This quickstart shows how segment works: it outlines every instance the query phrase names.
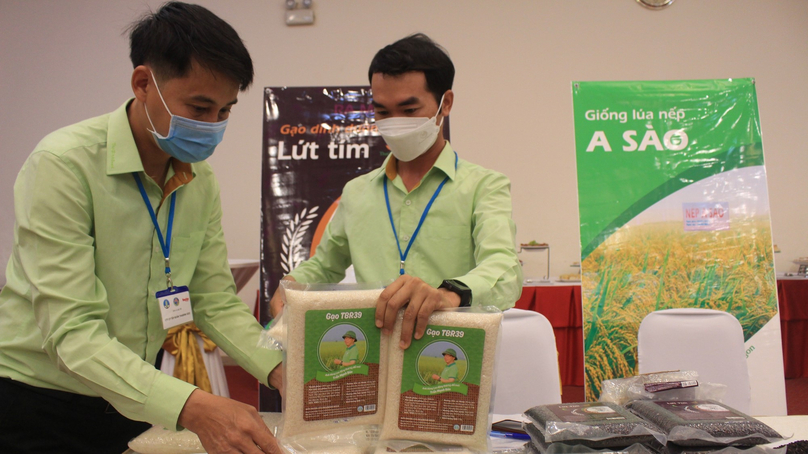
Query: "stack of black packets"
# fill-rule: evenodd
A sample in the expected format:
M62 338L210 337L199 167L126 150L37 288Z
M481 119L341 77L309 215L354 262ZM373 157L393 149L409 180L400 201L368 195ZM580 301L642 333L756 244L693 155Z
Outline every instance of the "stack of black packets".
M782 436L768 426L753 418L718 402L709 400L693 401L661 401L640 400L629 403L626 407L607 402L568 403L533 407L524 413L530 421L523 426L532 439L528 446L532 452L544 454L572 454L605 453L646 454L662 453L669 454L684 454L719 451L723 454L742 452L762 454L783 454L772 448L758 448L759 445L782 440Z
M717 452L774 453L784 452L760 445L783 441L783 436L766 424L727 405L714 400L653 401L649 400L636 400L627 404L627 408L646 420L654 423L666 433L668 451L675 454Z

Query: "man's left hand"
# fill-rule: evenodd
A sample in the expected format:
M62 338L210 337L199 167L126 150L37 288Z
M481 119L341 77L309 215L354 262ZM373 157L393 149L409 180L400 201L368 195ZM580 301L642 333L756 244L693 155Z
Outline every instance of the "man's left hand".
M408 275L402 275L383 291L377 301L376 314L376 326L382 329L385 334L392 332L398 311L406 305L400 341L400 347L404 349L408 348L413 338L419 339L424 335L429 317L435 310L460 306L460 296L445 289L436 289L419 278Z

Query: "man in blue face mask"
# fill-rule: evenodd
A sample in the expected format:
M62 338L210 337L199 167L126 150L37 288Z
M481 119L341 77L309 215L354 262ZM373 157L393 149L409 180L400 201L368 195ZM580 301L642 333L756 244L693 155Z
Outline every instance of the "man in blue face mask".
M63 128L45 137L26 161L15 184L15 241L7 270L7 283L0 296L0 452L124 452L128 441L154 424L176 429L182 426L198 434L207 452L281 452L254 408L210 393L157 370L153 365L169 329L187 327L190 320L262 383L281 388L280 353L255 347L262 328L237 295L228 265L221 224L222 215L218 185L207 159L222 139L231 109L254 78L251 58L235 30L204 7L172 1L133 25L130 32L133 97L114 112Z
M443 125L454 104L453 80L454 66L446 52L425 35L415 34L384 47L375 55L368 72L372 90L376 127L392 152L381 167L351 181L344 188L340 203L313 256L284 278L306 283L340 281L349 265L353 264L358 282L373 282L397 278L381 295L377 303L376 326L389 333L392 329L399 309L405 308L401 338L395 340L401 348L408 348L413 337L420 338L424 335L428 318L436 309L476 305L492 305L504 309L513 306L521 292L522 273L515 249L515 226L511 217L510 182L506 176L463 160L444 137ZM282 309L282 301L277 293L270 303L274 315Z

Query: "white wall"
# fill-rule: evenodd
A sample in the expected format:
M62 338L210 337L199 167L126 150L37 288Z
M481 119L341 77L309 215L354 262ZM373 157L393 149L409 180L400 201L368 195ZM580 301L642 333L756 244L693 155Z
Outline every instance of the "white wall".
M303 27L284 26L283 0L198 0L232 24L246 42L256 65L255 84L236 106L225 140L211 160L221 182L225 231L232 258L259 258L261 95L264 86L366 84L366 69L376 49L415 31L425 32L448 49L457 68L452 126L453 145L464 158L505 173L511 178L518 242L537 241L551 243L553 275L575 271L568 265L579 260L576 182L570 81L756 77L770 190L774 240L783 251L776 256L777 271L796 271L795 258L808 255L804 232L808 224L808 210L800 197L808 192L808 154L801 138L808 120L808 3L802 0L679 0L663 12L644 9L633 0L526 0L522 1L420 0L315 0L316 25ZM10 249L13 221L11 185L24 159L42 136L63 125L115 109L130 95L128 49L124 28L140 13L162 2L151 0L0 0L0 243L0 260L5 265ZM528 275L543 274L543 256L523 254ZM255 278L240 295L253 299L257 282Z

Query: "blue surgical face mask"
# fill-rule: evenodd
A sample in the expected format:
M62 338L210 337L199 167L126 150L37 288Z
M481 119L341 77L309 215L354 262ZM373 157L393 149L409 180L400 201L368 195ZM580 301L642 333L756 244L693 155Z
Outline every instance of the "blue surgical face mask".
M152 128L150 131L154 137L158 146L169 155L183 162L193 163L205 160L212 155L216 147L222 140L228 120L212 123L194 120L172 114L163 98L153 72L152 76L159 96L171 118L168 134L164 137L157 132L146 108L146 114Z

